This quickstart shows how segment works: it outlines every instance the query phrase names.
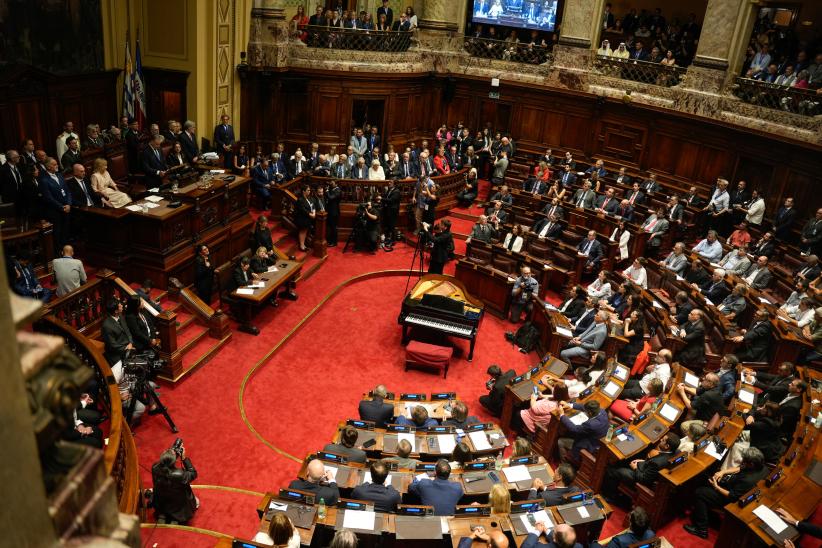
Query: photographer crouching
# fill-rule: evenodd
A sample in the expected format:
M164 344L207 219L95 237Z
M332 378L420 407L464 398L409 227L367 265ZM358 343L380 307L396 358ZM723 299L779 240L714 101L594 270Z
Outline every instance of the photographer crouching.
M534 300L538 298L539 287L539 283L531 274L531 270L529 266L523 266L521 270L521 275L515 280L512 292L512 298L510 314L510 321L513 323L519 323L521 319L521 314L524 309L527 316L532 311Z
M381 196L377 193L372 200L359 206L355 220L355 223L359 225L360 231L358 235L357 247L365 249L375 254L380 241Z
M161 454L159 461L152 466L153 493L152 503L158 518L163 518L167 521L184 524L191 520L195 512L199 507L199 500L194 496L190 483L197 478L197 473L187 455L181 438L177 438L173 446ZM182 468L178 468L176 464L178 457L182 464Z
M442 274L445 264L451 257L454 247L453 240L453 236L450 230L451 224L447 218L432 227L426 222L422 222L423 230L423 234L431 245L430 258L428 273Z

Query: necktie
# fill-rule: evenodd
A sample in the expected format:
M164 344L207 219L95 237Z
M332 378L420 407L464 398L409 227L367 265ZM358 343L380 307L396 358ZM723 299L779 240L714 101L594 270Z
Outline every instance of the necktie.
M87 203L87 206L91 206L94 204L93 203L83 180L79 179L76 179L82 190L85 195Z
M584 255L588 256L593 242L590 240L589 240L586 245L584 251L583 250Z
M585 195L584 191L580 196L580 197L577 203L577 207L583 207L583 206Z
M512 250L516 238L517 237L512 234L510 234L510 238L509 243L507 248L508 250Z
M540 183L539 181L535 181L533 187L533 194L536 195L539 193L539 191L538 193Z
M605 198L607 199L603 202L601 210L605 210L606 207L610 200L610 198Z
M153 148L156 157L159 161L160 157L159 150L155 148L154 150Z
M637 194L638 193L634 192L631 197L630 201L628 202L632 205L633 205L636 198Z
M17 187L19 188L21 181L20 175L15 165L12 165L11 168Z

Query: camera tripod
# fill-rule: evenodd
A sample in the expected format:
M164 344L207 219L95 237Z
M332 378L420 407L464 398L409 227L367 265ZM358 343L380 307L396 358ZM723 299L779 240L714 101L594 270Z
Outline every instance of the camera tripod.
M130 424L138 398L143 401L149 409L152 403L156 404L158 410L164 417L170 428L173 433L177 433L178 430L166 407L160 399L155 388L153 388L147 378L143 377L137 377L131 392L131 398L127 407L125 415L127 422Z
M411 277L416 271L420 277L425 274L424 265L424 259L425 249L428 239L428 233L424 230L418 230L416 234L417 236L417 241L411 263L408 272L405 289L403 294L407 293ZM419 257L419 263L418 267L415 266L417 263Z

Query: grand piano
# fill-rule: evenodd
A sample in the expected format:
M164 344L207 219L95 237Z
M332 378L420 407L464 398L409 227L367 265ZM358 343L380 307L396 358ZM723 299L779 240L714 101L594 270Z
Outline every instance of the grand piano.
M477 332L484 313L484 304L480 300L469 295L462 282L450 276L435 274L423 275L405 299L397 322L403 327L402 344L408 344L411 328L415 328L439 335L459 337L470 341L470 348L467 360L472 361Z

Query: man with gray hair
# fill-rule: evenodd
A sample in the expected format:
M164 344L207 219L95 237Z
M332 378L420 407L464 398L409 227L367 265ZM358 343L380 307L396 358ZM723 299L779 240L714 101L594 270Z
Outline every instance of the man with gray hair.
M371 399L363 399L359 405L359 415L361 420L372 421L375 423L375 427L383 428L392 421L394 414L394 405L383 402L387 396L387 391L385 386L381 384L375 387L371 394Z
M86 128L86 138L83 144L83 148L104 148L104 142L101 136L100 137L98 126L95 124L88 124Z
M187 162L194 165L199 159L200 151L197 144L196 127L195 123L188 119L183 125L183 131L179 136L179 141L182 147L182 151Z
M164 139L163 135L157 134L150 139L147 146L142 150L142 169L146 177L146 188L159 187L167 170L167 166L161 148Z
M722 256L723 249L721 244L717 238L717 232L714 230L709 230L706 237L695 246L692 251L698 254L702 258L712 263L717 262Z
M571 339L568 347L560 353L562 360L569 362L574 358L588 358L591 351L598 351L607 338L607 323L609 316L607 311L601 310L596 313L594 318L594 322L580 335Z

